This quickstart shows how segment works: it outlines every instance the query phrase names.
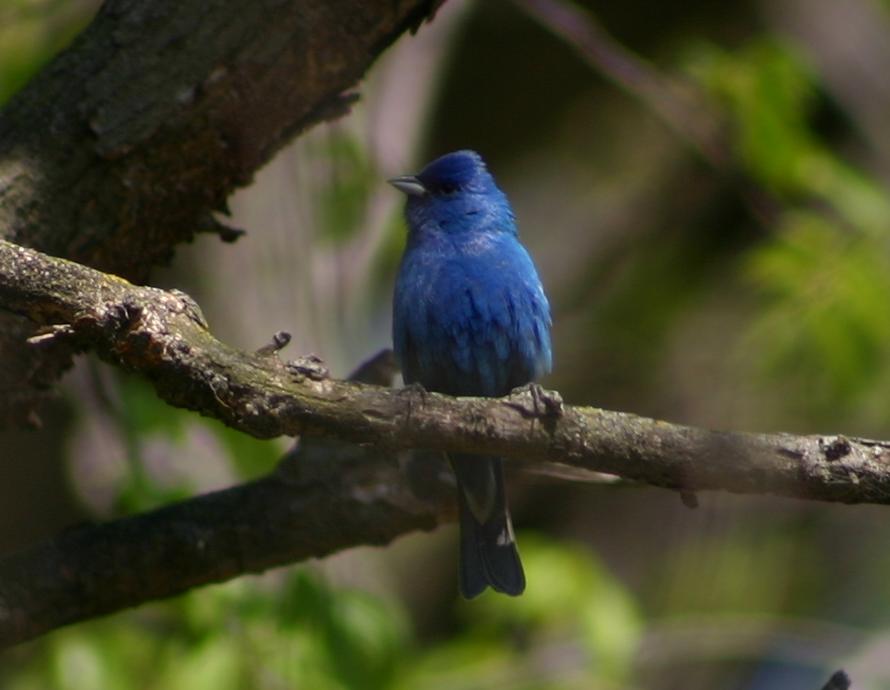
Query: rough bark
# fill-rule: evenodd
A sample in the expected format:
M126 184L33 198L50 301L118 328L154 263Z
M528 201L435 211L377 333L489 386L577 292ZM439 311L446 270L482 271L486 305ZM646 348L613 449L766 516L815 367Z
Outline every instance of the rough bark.
M247 3L225 0L205 2L108 0L85 32L0 113L0 237L142 281L151 265L168 260L175 246L202 231L218 232L226 240L238 235L218 222L213 213L225 210L226 198L293 136L315 123L344 113L353 97L346 94L374 60L401 33L418 25L443 0L289 0ZM0 325L0 424L21 420L71 360L63 347L45 353L20 348L26 327L21 320L3 316Z

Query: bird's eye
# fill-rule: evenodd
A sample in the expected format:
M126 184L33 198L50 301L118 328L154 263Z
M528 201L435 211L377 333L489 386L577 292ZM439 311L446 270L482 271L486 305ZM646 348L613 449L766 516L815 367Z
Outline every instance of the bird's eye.
M444 194L453 194L459 190L459 185L452 183L443 183L440 187L440 192Z

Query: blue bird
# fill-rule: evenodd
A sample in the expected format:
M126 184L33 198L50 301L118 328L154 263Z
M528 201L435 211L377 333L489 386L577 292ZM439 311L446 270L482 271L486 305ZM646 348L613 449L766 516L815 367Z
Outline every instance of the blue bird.
M466 150L446 154L427 165L418 175L393 178L390 183L408 196L405 212L409 232L394 291L393 312L394 347L406 384L418 383L426 390L457 396L502 396L548 372L551 368L550 311L536 268L519 240L512 207L477 153ZM460 515L461 547L460 588L464 598L474 598L490 585L494 590L515 596L525 591L525 577L516 547L505 495L502 462L498 457L451 454L449 458L457 479Z

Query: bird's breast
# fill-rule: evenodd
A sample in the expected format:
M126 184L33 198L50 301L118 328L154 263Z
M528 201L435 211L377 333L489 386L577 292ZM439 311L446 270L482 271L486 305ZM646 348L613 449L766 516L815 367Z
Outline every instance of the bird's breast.
M549 309L533 265L521 245L498 244L488 237L459 245L444 243L408 252L404 258L396 288L394 334L397 352L408 380L417 381L429 389L457 395L502 395L514 387L529 382L549 367Z

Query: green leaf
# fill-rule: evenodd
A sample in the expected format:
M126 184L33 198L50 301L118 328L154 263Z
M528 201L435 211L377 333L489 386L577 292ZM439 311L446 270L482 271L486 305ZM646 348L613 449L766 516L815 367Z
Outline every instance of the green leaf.
M322 170L315 198L318 215L319 236L336 244L341 244L363 229L369 199L373 188L379 183L379 178L365 147L348 129L332 128L329 135L323 141L322 150L318 152L318 165Z
M202 423L206 425L227 452L231 463L236 472L241 479L247 480L256 478L271 471L281 458L284 452L283 445L279 439L265 440L257 439L240 431L226 426L220 422L210 419L201 419Z

